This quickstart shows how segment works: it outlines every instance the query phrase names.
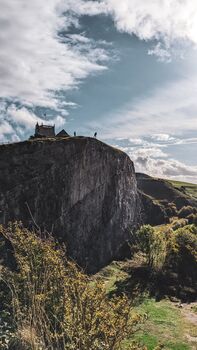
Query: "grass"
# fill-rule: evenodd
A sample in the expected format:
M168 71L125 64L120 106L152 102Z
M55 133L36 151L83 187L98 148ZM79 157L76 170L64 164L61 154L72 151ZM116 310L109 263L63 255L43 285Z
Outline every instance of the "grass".
M156 346L163 345L165 350L193 350L197 344L196 342L188 341L187 336L192 337L197 337L196 326L187 319L184 314L183 309L178 308L176 304L166 299L156 302L154 298L150 298L146 295L138 305L134 306L135 311L142 315L146 316L146 321L141 325L140 329L135 336L136 341L146 346L148 350L153 350ZM112 264L105 268L97 274L97 278L102 279L105 283L107 292L114 292L116 288L115 282L123 281L128 278L127 268L129 265L129 261L125 262L113 262ZM127 350L132 341L131 339L127 339L124 343L124 350ZM194 314L197 307L195 304L191 309Z
M125 280L128 276L128 273L125 272L122 268L122 267L124 263L114 261L109 265L101 270L96 276L96 278L100 279L105 282L105 286L108 294L109 293L113 292L116 290L115 283L121 281Z
M184 182L176 181L172 180L168 180L173 186L179 189L181 189L181 187L184 187L185 191L186 194L196 199L197 199L197 184L195 184Z
M197 305L196 305L192 307L192 311L197 314Z
M187 343L186 335L184 331L185 330L186 322L183 317L180 310L171 302L167 300L163 300L157 303L154 299L146 299L141 305L136 308L138 312L147 314L147 320L143 326L141 331L136 335L136 339L142 343L147 346L148 350L152 350L157 346L161 344L164 346L164 349L175 350L188 350L193 348Z

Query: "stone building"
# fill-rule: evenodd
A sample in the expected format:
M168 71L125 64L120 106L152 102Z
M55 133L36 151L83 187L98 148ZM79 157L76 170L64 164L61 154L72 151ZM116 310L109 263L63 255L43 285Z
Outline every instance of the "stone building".
M51 126L41 124L40 126L38 123L37 123L35 127L35 138L44 137L55 137L55 125Z
M35 127L35 132L34 136L29 137L32 138L46 138L63 137L68 137L70 136L64 129L62 130L57 134L55 134L55 125L52 126L48 125L42 125L44 124L39 125L38 122Z

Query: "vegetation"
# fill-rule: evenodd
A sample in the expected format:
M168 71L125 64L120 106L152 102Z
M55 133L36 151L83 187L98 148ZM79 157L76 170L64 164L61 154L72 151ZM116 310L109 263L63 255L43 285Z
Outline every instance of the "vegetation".
M196 199L197 199L197 184L194 184L185 182L170 180L168 181L175 187L180 190L182 190L185 194L190 196Z
M145 222L154 226L157 225L167 224L173 220L184 219L188 220L187 223L192 224L197 224L197 185L161 179L154 178L143 174L137 174L137 180L139 189L141 194L144 207L144 220ZM182 227L177 224L176 228Z
M189 225L185 227L177 230L170 236L169 240L168 249L169 249L166 261L167 269L169 267L178 273L181 280L184 281L190 281L192 285L196 286L197 276L197 227L193 225Z
M0 226L0 249L5 259L9 249L4 253L5 245L12 249L14 258L10 267L1 267L0 274L1 278L0 285L0 348L12 350L106 350L151 349L187 350L191 349L184 332L194 341L196 334L189 322L184 319L180 309L171 303L166 297L177 299L197 297L197 226L189 225L173 230L173 224L163 227L154 228L148 225L143 226L133 237L132 252L132 259L124 262L115 262L96 275L91 277L86 275L74 262L68 260L64 249L59 247L50 236L41 236L24 228L19 224L11 224L6 228ZM193 305L193 313L196 312L196 305Z
M175 231L180 228L182 228L188 225L189 221L190 220L186 219L180 218L182 219L177 219L173 220L171 227L173 231Z
M192 214L196 214L197 213L197 209L191 206L185 206L183 207L179 210L178 215L181 218L186 218L190 215Z
M179 296L177 297L185 296L184 289L188 288L193 291L194 296L197 296L197 283L196 285L197 277L197 227L194 225L188 225L182 228L178 228L177 230L168 229L163 232L156 230L147 224L139 230L137 234L139 250L145 254L145 263L151 268L154 275L155 281L159 281L159 284L164 287L165 291L171 280L172 280L172 274L174 279L174 284L177 284L173 291L174 295Z
M0 227L1 234L7 241L11 243L16 261L16 270L12 271L5 268L1 270L1 284L3 281L5 294L3 295L4 311L13 318L12 331L5 329L6 323L4 321L4 333L8 337L1 337L1 349L11 349L12 345L21 350L31 349L36 350L56 349L81 350L122 349L122 340L136 332L142 317L133 312L128 298L123 294L119 297L108 298L104 284L100 281L93 281L86 275L72 262L66 258L64 250L59 248L51 237L42 238L16 224L6 228ZM134 344L129 347L135 349ZM11 309L9 306L11 299Z
M137 299L134 308L138 313L147 315L147 321L143 324L143 328L135 334L136 340L146 346L148 350L156 349L181 350L187 350L196 348L197 342L197 337L196 326L186 318L188 312L189 318L196 313L196 304L192 304L189 310L189 304L180 306L180 300L187 301L196 300L197 294L197 227L194 225L187 225L176 230L172 230L172 225L168 224L161 227L154 228L148 225L142 227L137 233L134 240L135 245L132 249L133 256L131 260L123 262L115 262L101 271L98 275L101 279L105 281L106 287L111 294L120 295L120 293L125 293L131 297L137 293L142 297ZM125 343L125 349L130 345L129 338Z
M162 348L165 350L192 350L196 344L187 340L189 336L194 337L195 341L197 335L196 328L186 317L188 312L190 315L191 309L195 315L197 304L191 304L191 307L187 306L189 311L184 306L180 307L179 301L173 302L168 298L163 299L157 302L154 297L150 297L147 290L143 297L139 302L135 304L134 309L138 314L146 315L146 321L138 332L135 333L135 339L140 343L147 347L148 350ZM132 285L128 282L134 280L134 269L139 268L140 263L139 258L134 261L114 262L98 273L98 278L104 280L107 288L110 292L112 291L118 294L120 289L128 293ZM125 343L125 350L126 350L130 343L130 339L127 339ZM138 267L136 266L138 261Z
M154 270L158 270L162 268L166 257L166 248L167 246L165 237L155 230L152 226L148 225L143 225L140 229L136 234L137 244L140 251L145 254L147 264Z

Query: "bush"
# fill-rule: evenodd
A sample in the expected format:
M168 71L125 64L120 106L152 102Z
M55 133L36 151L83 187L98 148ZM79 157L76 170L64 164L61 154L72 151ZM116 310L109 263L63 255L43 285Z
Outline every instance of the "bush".
M167 207L166 208L166 212L169 217L172 217L177 215L177 209L175 204L173 203L168 203Z
M168 244L167 255L165 265L165 269L172 271L177 274L178 278L177 287L181 292L181 286L190 286L193 290L194 294L197 287L196 280L197 282L197 227L194 225L190 225L180 228L173 232L168 238Z
M184 227L184 226L188 225L188 220L186 219L182 219L184 218L177 220L173 221L172 226L172 230L175 231L180 228Z
M0 232L12 245L17 265L17 271L11 271L5 268L1 273L1 278L9 288L12 298L12 309L14 333L14 343L15 349L56 350L108 350L114 350L121 349L122 340L134 333L141 319L138 315L132 313L130 302L125 295L109 299L106 293L105 287L101 282L93 280L82 272L75 263L67 259L64 250L59 248L51 237L42 238L14 223L7 228L0 227Z
M171 252L169 249L169 256L171 256L171 262L173 266L177 269L180 274L185 276L186 278L190 276L191 277L196 276L194 280L196 279L197 267L197 229L194 225L190 225L183 228L176 230L171 238Z
M156 270L161 269L165 260L166 254L166 242L165 238L163 234L155 231L153 227L149 225L144 225L138 231L136 236L139 249L145 254L146 258L147 265Z

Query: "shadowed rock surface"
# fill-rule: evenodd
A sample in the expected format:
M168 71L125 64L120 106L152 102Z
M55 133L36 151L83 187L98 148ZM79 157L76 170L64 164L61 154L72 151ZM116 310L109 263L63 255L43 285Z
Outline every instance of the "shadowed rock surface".
M94 272L108 263L113 259L119 256L119 252L121 248L129 238L129 229L135 229L139 222L140 202L137 191L137 185L133 163L126 154L92 138L74 137L76 138L35 140L0 146L0 222L6 225L9 221L20 220L28 227L33 227L36 223L41 229L45 229L50 232L62 242L66 243L69 255L90 272Z
M153 226L162 224L169 223L169 218L167 214L166 213L164 206L158 203L152 198L139 190L139 196L142 204L143 210L141 215L142 217L142 222L145 224L149 224Z

